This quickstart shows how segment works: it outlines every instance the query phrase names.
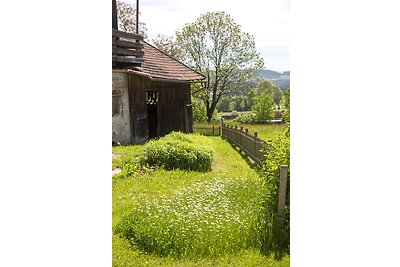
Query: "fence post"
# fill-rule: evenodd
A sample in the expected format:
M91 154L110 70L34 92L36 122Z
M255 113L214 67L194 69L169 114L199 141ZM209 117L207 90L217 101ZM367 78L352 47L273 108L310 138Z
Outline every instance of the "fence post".
M279 190L278 201L277 218L278 222L282 224L284 221L284 209L286 202L287 181L288 167L287 165L286 165L281 165L280 167L280 171Z
M258 158L257 144L258 134L256 130L254 133L253 145L254 151L254 157L261 161L262 163L261 159Z
M219 126L218 129L219 129L218 132L219 134L217 135L221 136L221 126Z
M214 124L212 127L212 136L214 136Z

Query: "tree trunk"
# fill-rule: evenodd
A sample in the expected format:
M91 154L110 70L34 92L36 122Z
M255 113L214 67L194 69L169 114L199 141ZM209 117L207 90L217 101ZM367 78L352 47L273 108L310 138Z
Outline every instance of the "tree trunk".
M213 101L212 101L210 106L206 105L207 113L207 121L210 122L211 122L214 111L216 107L217 102Z

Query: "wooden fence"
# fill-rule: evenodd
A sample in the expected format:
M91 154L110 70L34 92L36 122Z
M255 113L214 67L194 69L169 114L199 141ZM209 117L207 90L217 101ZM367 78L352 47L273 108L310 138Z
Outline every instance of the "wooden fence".
M237 126L231 126L223 124L222 127L222 136L241 148L253 161L260 165L261 165L265 158L264 154L263 149L266 143L266 142L258 137L257 132L254 132L254 135L250 135L247 129L243 130L243 127L237 128Z
M243 130L243 126L238 129L236 125L235 127L222 124L222 136L241 148L248 156L254 160L257 164L262 165L265 159L264 152L263 150L265 147L266 142L258 137L256 131L253 136L249 134L248 129ZM278 205L276 215L277 224L278 223L282 225L284 224L284 208L285 208L288 189L288 182L289 178L288 173L288 165L281 165L280 168L279 186L278 199Z
M214 126L206 127L202 127L194 126L194 133L198 133L202 135L209 136L220 136L222 131L221 126L216 127L216 126L212 125Z

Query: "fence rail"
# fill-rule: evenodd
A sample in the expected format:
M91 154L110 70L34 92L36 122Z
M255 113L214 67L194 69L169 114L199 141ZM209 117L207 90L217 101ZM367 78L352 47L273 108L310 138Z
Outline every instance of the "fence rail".
M236 125L235 127L222 124L222 136L241 148L248 156L254 160L257 164L262 165L265 159L263 148L265 147L266 142L257 137L257 132L254 132L254 135L250 135L247 128L243 132L243 126L238 129ZM286 205L286 201L287 195L290 190L288 184L289 178L287 165L281 165L280 168L279 186L278 197L278 205L275 219L279 225L284 225L285 219L284 210Z
M264 154L263 149L266 143L266 142L258 137L257 132L254 133L254 136L249 134L248 129L243 130L243 127L237 128L237 126L231 126L223 124L222 127L222 136L241 148L253 161L260 165L261 165L265 158Z
M112 32L112 56L113 66L118 66L122 67L128 65L139 66L144 62L144 58L143 45L139 41L143 40L143 36L137 34L124 32L113 29Z

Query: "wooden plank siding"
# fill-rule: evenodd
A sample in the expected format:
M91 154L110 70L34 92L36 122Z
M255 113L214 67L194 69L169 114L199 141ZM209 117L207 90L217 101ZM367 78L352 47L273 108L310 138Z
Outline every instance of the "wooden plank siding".
M146 101L145 103L146 92L150 87L150 79L144 76L134 75L136 74L129 73L128 79L129 87L130 116L131 138L132 138L131 143L136 144L144 143L148 138L148 129L147 110Z
M163 136L173 131L180 131L185 133L189 133L193 132L193 126L192 111L190 93L190 85L187 81L186 83L162 81L151 81L151 90L154 90L158 92L158 135Z

